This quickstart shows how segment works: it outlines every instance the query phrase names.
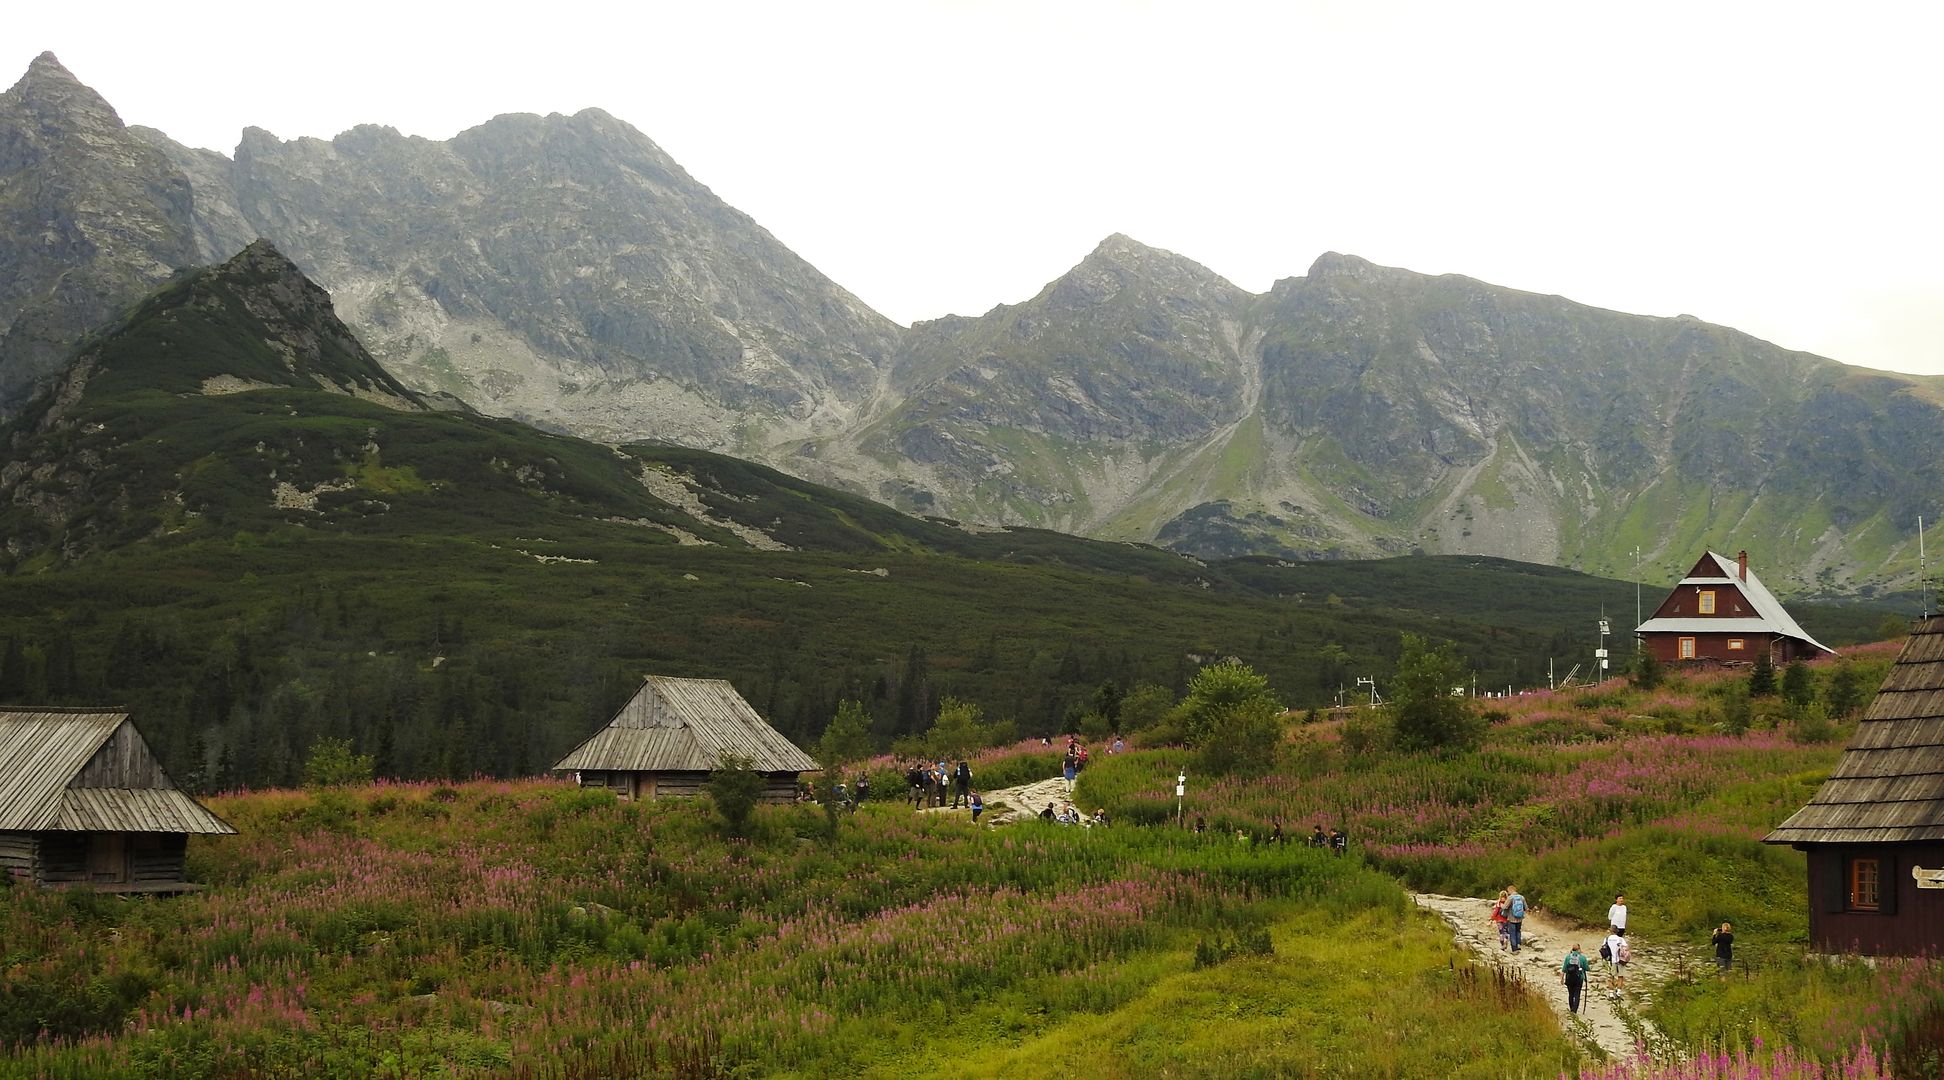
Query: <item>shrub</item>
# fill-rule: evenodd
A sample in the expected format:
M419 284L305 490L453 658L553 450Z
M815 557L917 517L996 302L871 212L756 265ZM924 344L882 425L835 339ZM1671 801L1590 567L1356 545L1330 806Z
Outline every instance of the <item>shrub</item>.
M754 770L752 760L729 752L721 756L707 784L707 789L725 829L730 836L743 837L747 835L750 819L764 786L764 778Z

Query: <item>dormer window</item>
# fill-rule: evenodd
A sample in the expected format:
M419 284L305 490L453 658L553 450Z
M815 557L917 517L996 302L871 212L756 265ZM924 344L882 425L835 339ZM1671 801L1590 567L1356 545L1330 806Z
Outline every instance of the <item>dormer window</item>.
M1704 615L1712 615L1716 613L1715 591L1711 590L1701 590L1698 596L1698 613Z

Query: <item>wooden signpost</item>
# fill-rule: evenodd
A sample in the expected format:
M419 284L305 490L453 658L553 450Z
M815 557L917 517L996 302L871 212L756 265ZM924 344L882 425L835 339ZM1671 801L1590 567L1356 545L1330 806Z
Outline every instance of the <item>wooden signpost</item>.
M1919 889L1944 889L1944 868L1933 869L1913 866L1911 872Z

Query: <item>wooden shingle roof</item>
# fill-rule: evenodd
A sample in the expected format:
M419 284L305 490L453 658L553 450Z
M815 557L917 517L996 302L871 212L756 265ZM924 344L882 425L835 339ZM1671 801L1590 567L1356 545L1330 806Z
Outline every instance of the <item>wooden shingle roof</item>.
M652 676L606 726L571 751L552 768L559 770L671 771L711 771L726 753L748 758L758 772L808 772L822 767L762 719L726 680Z
M1809 802L1764 839L1770 843L1872 843L1944 840L1944 616L1928 619L1911 634L1832 774Z
M230 834L235 830L180 790L154 767L160 783L142 788L94 786L75 783L86 768L130 721L127 711L117 709L0 708L0 831L86 831ZM146 755L148 750L131 727L127 751Z

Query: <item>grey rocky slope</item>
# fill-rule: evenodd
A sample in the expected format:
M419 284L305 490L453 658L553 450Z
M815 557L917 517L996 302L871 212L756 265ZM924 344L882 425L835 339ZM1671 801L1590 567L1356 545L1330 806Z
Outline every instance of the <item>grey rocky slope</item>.
M701 186L645 136L605 113L502 116L440 143L365 125L324 142L247 129L233 157L180 146L152 129L123 129L108 106L45 56L0 104L0 267L14 270L0 299L0 411L48 367L58 347L183 262L217 262L263 235L332 292L338 310L387 369L417 391L446 391L483 410L607 440L657 439L736 453L919 512L1164 544L1199 556L1258 553L1304 558L1424 551L1486 553L1629 575L1638 544L1650 579L1677 574L1704 545L1753 548L1768 580L1789 588L1839 591L1908 583L1914 571L1913 517L1944 502L1935 447L1944 428L1939 382L1851 368L1692 319L1631 316L1452 276L1429 277L1332 253L1258 297L1186 259L1116 235L1034 297L975 318L948 317L901 331Z
M36 383L53 375L79 335L99 324L195 258L191 183L155 146L131 133L108 103L65 70L51 53L43 53L0 99L0 411L24 399Z
M1333 253L1256 297L1187 260L1116 236L1031 300L972 319L949 319L913 327L892 377L901 394L885 415L816 455L821 464L867 478L875 495L916 510L1160 543L1207 557L1260 552L1302 558L1426 551L1491 554L1631 576L1636 544L1650 579L1676 575L1704 545L1753 547L1774 578L1796 589L1842 591L1909 584L1915 572L1914 519L1944 495L1936 448L1944 431L1939 382L1850 367L1694 319L1628 315L1449 275L1434 278Z

